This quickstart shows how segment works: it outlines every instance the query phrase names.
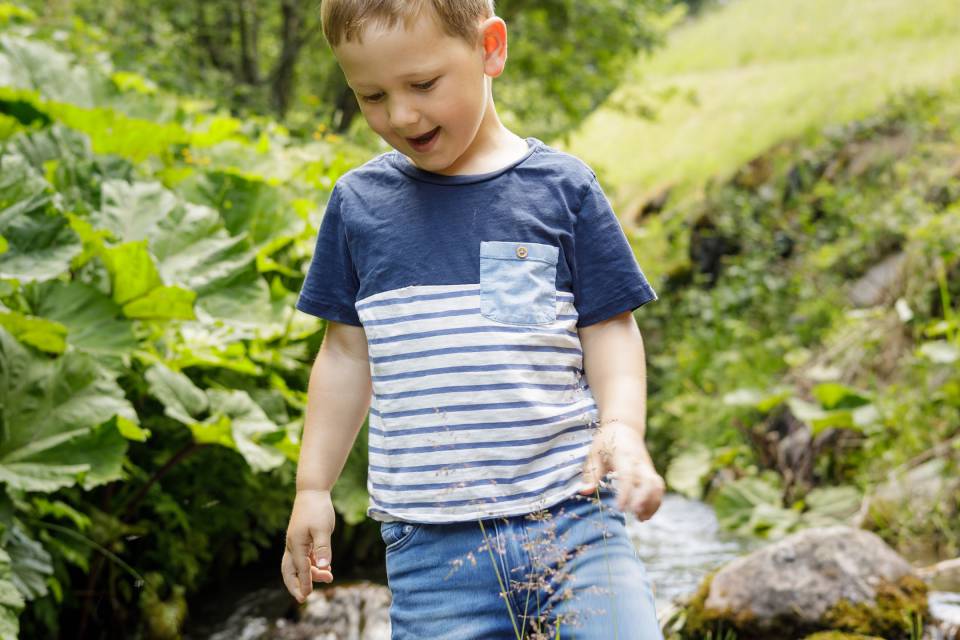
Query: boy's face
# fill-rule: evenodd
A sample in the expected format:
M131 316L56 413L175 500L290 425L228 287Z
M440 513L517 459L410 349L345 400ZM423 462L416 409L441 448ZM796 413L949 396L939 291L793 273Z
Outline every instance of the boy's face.
M495 76L502 72L506 51L504 29L502 48L498 41L503 21L495 16L479 24L484 34L484 46L472 47L461 39L446 35L430 14L424 12L408 32L401 23L392 29L373 24L363 32L363 43L343 41L333 50L348 83L356 95L361 111L370 127L394 148L405 155L420 168L438 173L455 173L477 150L480 129L491 100L487 75ZM435 131L433 137L423 145L412 139Z

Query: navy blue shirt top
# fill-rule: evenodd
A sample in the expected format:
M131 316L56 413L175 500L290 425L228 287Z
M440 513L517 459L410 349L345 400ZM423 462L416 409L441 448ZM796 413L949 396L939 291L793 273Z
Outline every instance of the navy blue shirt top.
M490 173L447 176L418 168L396 150L384 153L339 177L332 191L296 308L320 318L365 327L373 386L370 414L369 515L375 519L444 522L525 513L552 505L574 494L598 412L583 374L581 347L577 330L656 299L594 173L583 161L529 136L526 155Z

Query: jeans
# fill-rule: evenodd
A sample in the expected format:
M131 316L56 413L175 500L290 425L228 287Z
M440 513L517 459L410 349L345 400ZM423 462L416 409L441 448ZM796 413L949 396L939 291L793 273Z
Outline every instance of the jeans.
M557 624L562 639L661 640L650 581L625 528L625 516L616 506L613 491L605 486L592 496L575 495L556 505L530 514L462 522L435 524L400 522L381 522L381 533L386 546L387 581L393 596L390 613L393 640L480 640L557 638Z

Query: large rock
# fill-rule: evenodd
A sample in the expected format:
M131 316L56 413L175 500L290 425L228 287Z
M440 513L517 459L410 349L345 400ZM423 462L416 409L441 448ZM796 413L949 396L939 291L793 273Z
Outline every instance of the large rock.
M369 582L362 582L357 584L332 587L314 590L307 599L297 623L278 627L270 638L278 640L389 640L391 633L389 614L391 595L388 587Z
M847 630L886 636L909 628L904 621L904 613L911 608L926 616L926 588L908 563L873 533L843 525L805 530L731 562L716 573L701 589L698 601L692 602L684 632L687 638L714 628L721 621L739 631L743 637L786 640L822 630Z
M213 640L389 640L391 635L389 613L391 594L386 586L366 581L333 586L315 587L302 605L298 605L285 589L274 586L251 593L238 603L228 619L215 631L187 636L191 638ZM295 608L294 620L272 608L268 610L263 604L271 599L281 603L284 609Z

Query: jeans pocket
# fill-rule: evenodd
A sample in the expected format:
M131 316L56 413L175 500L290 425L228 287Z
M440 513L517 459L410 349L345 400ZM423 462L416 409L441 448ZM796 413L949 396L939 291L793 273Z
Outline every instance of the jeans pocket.
M556 277L559 248L548 244L520 241L480 241L480 305L481 315L497 322L522 325L553 323L556 319Z
M393 521L391 522L381 522L381 537L386 546L386 551L392 551L402 546L415 534L419 527L419 524L401 521Z

